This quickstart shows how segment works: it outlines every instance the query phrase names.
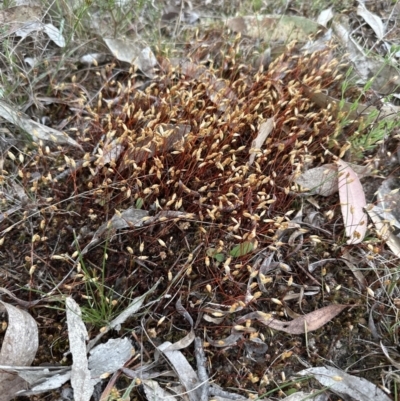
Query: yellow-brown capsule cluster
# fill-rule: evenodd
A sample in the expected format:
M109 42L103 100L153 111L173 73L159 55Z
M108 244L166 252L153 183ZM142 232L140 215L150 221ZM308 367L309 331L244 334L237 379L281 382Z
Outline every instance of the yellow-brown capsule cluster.
M140 199L145 209L180 211L193 214L200 225L213 223L213 238L208 237L208 241L216 241L226 235L237 243L243 240L256 240L260 232L266 233L277 229L275 218L285 215L291 203L289 177L312 158L323 157L323 147L337 127L328 110L316 108L306 95L304 88L323 89L334 83L336 62L329 59L329 52L299 55L289 51L274 62L267 71L252 71L244 66L232 63L230 68L208 68L188 60L176 67L164 62L164 69L158 78L144 90L136 89L135 74L118 91L118 97L111 107L104 104L105 92L99 100L90 134L95 138L102 138L97 154L97 159L90 168L93 174L102 173L103 188L117 180L123 182L125 196L114 195L115 206L122 209L124 204ZM250 165L249 158L253 140L257 137L259 126L268 118L274 118L274 128L262 147L256 150L255 162ZM104 191L99 195L105 197Z

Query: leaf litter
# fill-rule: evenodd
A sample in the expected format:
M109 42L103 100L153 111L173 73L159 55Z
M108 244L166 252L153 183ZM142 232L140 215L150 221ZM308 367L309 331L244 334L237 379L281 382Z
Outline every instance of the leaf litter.
M326 366L328 367L318 367L306 369L299 372L296 374L303 376L312 375L324 386L328 387L333 392L342 397L348 396L357 401L389 401L392 399L377 386L366 380L366 379L351 375L337 368Z
M342 160L338 160L339 174L339 196L341 204L341 209L346 231L346 236L350 238L347 242L349 244L357 244L362 242L367 232L367 216L365 210L367 205L364 191L362 185L358 176L350 166Z
M0 99L0 116L23 130L31 137L33 141L38 142L39 140L46 141L57 144L67 144L82 149L81 145L64 133L36 122L31 119L26 115L8 104L3 100Z
M36 322L29 314L3 302L1 303L9 315L9 324L0 355L1 365L10 365L1 367L6 371L0 374L0 379L5 400L11 400L17 395L27 395L38 394L59 388L65 383L70 380L75 395L74 400L90 400L96 383L122 368L125 363L132 358L134 349L131 343L127 338L110 339L105 343L95 345L108 330L103 331L88 343L88 335L85 325L82 320L80 308L70 296L66 301L67 322L69 341L73 362L71 367L56 366L36 367L30 367L38 348L38 331ZM145 297L156 289L156 285L150 290L140 297L132 301L131 305L109 324L109 329L119 329L121 324L129 317L133 315L142 307ZM26 368L20 368L26 363ZM86 354L90 349L90 356Z
M68 297L66 300L66 309L68 332L69 341L73 362L71 372L71 384L74 391L74 399L77 401L89 401L93 393L94 389L93 383L91 381L91 374L89 370L87 357L86 354L86 341L89 339L87 330L82 320L81 313L79 306L72 298Z
M313 331L318 329L324 325L336 316L348 306L344 305L339 305L331 305L314 311L307 314L286 322L282 321L267 313L259 311L250 313L240 317L237 321L238 324L246 322L246 320L255 320L273 329L285 332L291 334L301 334Z
M2 400L6 401L12 400L19 391L27 389L27 381L15 374L14 367L29 366L33 361L36 355L39 345L38 332L37 324L30 314L2 301L0 303L1 310L6 312L8 316L8 325L6 333L2 343L0 354L0 365L2 365L2 370L0 373L0 388Z

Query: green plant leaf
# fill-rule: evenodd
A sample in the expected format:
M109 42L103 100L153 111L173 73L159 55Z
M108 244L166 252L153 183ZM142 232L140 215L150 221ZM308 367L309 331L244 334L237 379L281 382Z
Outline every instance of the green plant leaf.
M144 203L143 198L139 198L136 200L136 204L135 205L136 209L140 209L142 208Z
M230 251L230 255L233 257L240 257L245 255L249 253L253 250L254 246L252 242L246 241L241 244L237 245Z
M211 257L216 260L216 261L221 263L225 261L225 255L222 253L217 253L215 248L208 248L206 252L207 256Z
M214 254L213 257L215 260L221 263L224 262L225 258L225 255L221 253L216 253L218 254Z

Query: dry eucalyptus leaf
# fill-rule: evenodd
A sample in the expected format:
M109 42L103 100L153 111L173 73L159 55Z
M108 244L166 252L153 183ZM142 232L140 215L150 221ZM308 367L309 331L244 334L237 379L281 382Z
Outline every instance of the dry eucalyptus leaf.
M365 21L374 31L377 36L378 40L382 40L384 38L385 34L385 28L383 23L380 17L377 16L377 15L370 12L360 0L357 9L357 15L361 16Z
M66 366L67 367L53 366L40 366L38 367L17 367L9 370L10 372L14 371L22 378L29 383L31 390L31 386L45 381L48 379L61 374L69 373L70 368Z
M91 377L96 383L100 381L100 377L106 373L112 374L122 367L132 356L132 352L134 349L129 339L125 337L125 338L110 339L105 344L100 344L92 349L88 361Z
M262 38L268 43L272 42L287 43L294 41L305 42L309 40L309 35L315 33L324 28L316 22L300 16L276 15L260 15L256 16L233 17L227 20L226 25L232 30L254 38Z
M89 337L85 326L82 320L80 307L78 305L71 297L66 297L66 309L68 333L70 348L73 360L71 375L71 385L74 390L74 401L89 401L94 391L94 386L91 378L86 351L86 342Z
M251 398L247 398L241 395L223 390L220 387L215 384L211 384L209 392L212 397L212 400L219 401L251 401ZM263 401L272 401L269 399L263 398Z
M379 213L382 218L389 221L394 227L400 228L400 190L399 192L400 181L393 176L384 180L381 184L376 193L377 199L376 206L380 207L382 211L381 214L379 208L375 207L374 210Z
M297 392L292 394L285 398L280 400L281 401L329 401L330 398L328 394L318 394L314 396L312 393L307 393L303 391L299 391Z
M31 395L39 394L53 390L60 389L62 385L69 381L71 377L71 372L70 370L60 373L54 372L46 378L45 374L47 369L46 368L42 368L43 373L42 377L38 377L36 381L30 382L30 386L29 390L18 393L18 395L30 396ZM28 381L33 379L31 375L19 373L20 377L25 377Z
M273 329L285 332L291 334L300 334L317 330L331 320L347 307L346 305L330 305L304 315L297 318L291 321L281 321L273 317L269 314L260 311L252 312L241 317L237 322L239 325L249 319L252 320L256 320L265 325Z
M29 366L34 360L38 347L38 329L35 321L28 312L24 311L4 302L0 301L0 310L7 312L8 316L8 326L2 344L0 354L0 365L18 366ZM16 393L27 388L27 382L15 373L8 373L3 370L0 373L0 392L2 401L8 401L14 398Z
M107 222L101 225L94 235L92 239L88 245L82 250L81 255L86 254L89 250L91 248L99 242L103 234L109 231L112 236L117 230L132 227L140 227L143 222L143 218L148 216L148 211L137 209L130 207L124 211L116 214Z
M383 221L372 207L367 207L366 209L369 216L374 224L378 234L386 243L390 249L396 256L400 257L400 238L396 237L390 230L389 224Z
M334 14L333 15L332 7L329 7L329 8L322 11L320 13L317 19L317 23L325 27L327 27L328 22L332 19Z
M80 63L84 64L89 66L96 65L103 63L107 60L107 54L103 53L92 53L84 55L79 59Z
M326 197L330 196L338 191L337 176L337 166L333 164L327 164L322 166L310 169L301 174L300 176L295 178L294 181L299 185L306 191Z
M105 38L104 40L106 44L109 48L113 55L115 57L120 61L126 62L132 65L134 65L139 69L147 76L151 78L155 76L154 72L154 68L157 64L157 60L149 47L144 47L138 46L135 42L127 40L121 39L109 39Z
M41 4L40 0L14 0L13 3L16 6L28 6L32 7L37 6L37 7L41 6Z
M400 362L396 362L393 358L390 357L388 350L383 344L384 343L380 342L381 347L384 354L391 364L398 370L400 370ZM399 357L400 357L400 355L397 353Z
M37 6L20 5L20 6L12 7L0 10L0 25L5 31L1 34L9 35L14 32L26 25L36 22L41 20L43 16L42 8Z
M32 34L42 31L46 33L49 38L59 47L65 47L66 43L64 38L60 31L54 25L49 23L45 24L40 21L34 21L26 23L15 32L15 35L19 37L25 38L28 36L32 36Z
M346 231L346 236L350 238L347 242L347 244L357 244L362 242L366 234L367 228L367 216L364 210L366 207L366 203L365 194L359 178L352 168L345 162L339 159L338 161L339 173L338 183L339 187L339 196L341 205L341 209Z
M306 171L299 176L294 178L295 182L303 187L303 189L315 194L327 197L332 195L337 192L339 188L338 183L338 168L336 164L325 164L325 165L310 169ZM362 166L350 163L347 163L354 171L360 179L370 176L372 173L372 168L370 165Z
M389 401L392 399L374 384L365 379L348 374L341 370L333 367L316 367L303 370L297 373L298 375L305 376L313 375L322 385L328 387L330 391L331 391L343 398L351 397L351 399L358 401Z
M95 173L97 174L101 168L110 163L115 163L119 158L124 151L126 147L120 144L118 139L114 139L110 142L104 144L101 154L97 158L96 162L95 160L96 169Z
M357 268L355 264L354 264L350 261L346 259L346 254L348 254L349 253L345 251L345 252L342 258L340 258L347 266L352 272L356 278L361 289L365 290L368 286L368 283L362 272Z
M44 33L45 32L50 39L58 46L62 48L66 46L66 42L62 34L59 29L52 24L48 23L43 26Z
M211 323L217 324L221 324L225 318L226 317L216 318L212 317L206 314L204 314L203 317L204 320Z
M255 160L256 154L262 147L265 141L273 129L274 127L274 119L273 117L268 119L260 125L259 132L256 138L253 140L250 151L249 166L251 166Z
M364 84L371 81L371 88L382 94L390 94L396 92L400 84L400 79L397 67L386 60L381 59L367 55L362 47L352 38L349 21L349 17L342 13L336 17L332 23L332 28L337 38L346 49L350 60L354 66L355 77L350 77L349 79L357 78L357 83ZM384 110L380 111L380 116L383 117Z
M208 401L209 399L208 394L209 396L210 383L209 376L207 371L207 367L206 367L208 360L205 355L202 338L196 336L194 346L194 350L196 361L197 372L198 378L199 383L201 383L199 389L199 401Z
M177 398L173 396L173 395L162 388L156 381L152 380L141 380L145 394L147 399L153 401L177 401Z
M82 150L83 150L80 145L66 134L31 120L27 115L15 109L2 100L0 100L0 116L15 125L16 125L31 136L33 141L37 142L39 140L48 141L57 144L68 144L77 147Z
M229 347L235 345L240 338L242 338L243 334L238 332L233 332L233 333L224 339L218 340L213 340L207 336L207 340L212 346L221 348L224 347Z
M181 339L171 345L171 346L164 350L164 352L167 351L175 351L180 350L186 348L193 342L195 338L195 334L193 330L193 328L188 334Z
M199 396L198 379L197 375L183 354L179 351L174 350L170 351L168 349L174 345L167 341L160 345L157 349L163 353L173 367L179 378L180 383L183 385L187 392L187 395L190 401L197 401Z
M15 31L15 35L18 37L25 38L29 36L38 31L42 30L43 24L41 21L29 21Z

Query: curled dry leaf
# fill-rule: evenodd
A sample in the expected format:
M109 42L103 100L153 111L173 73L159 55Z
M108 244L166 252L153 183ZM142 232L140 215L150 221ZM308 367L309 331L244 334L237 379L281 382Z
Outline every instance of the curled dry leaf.
M334 15L332 9L332 7L329 7L329 8L322 11L320 13L317 19L317 23L325 27L327 27L328 22L332 19Z
M346 236L350 238L347 242L349 244L357 244L362 242L365 236L367 229L367 216L364 210L366 207L366 201L364 192L359 178L352 168L345 162L339 159L337 163L339 168L339 177L338 181L339 189L339 196L341 205L341 209L346 231Z
M381 347L384 354L389 361L396 369L400 370L400 362L396 362L389 354L389 353L388 349L384 346L382 342L380 342ZM400 357L400 355L397 356Z
M145 393L148 400L157 401L177 401L177 398L172 395L172 394L165 390L154 380L141 380L142 386L143 384L143 389Z
M8 326L2 344L0 355L0 365L19 366L29 366L34 360L38 347L38 329L35 321L30 314L4 302L0 302L0 309L7 312L8 316ZM9 373L2 370L0 373L0 392L2 401L8 401L14 398L16 393L27 388L27 382L14 373Z
M2 100L0 100L0 116L15 125L16 125L31 136L33 141L37 141L40 140L52 142L56 144L68 144L77 147L83 151L82 147L74 140L64 133L31 120L27 115L15 109Z
M64 47L66 46L66 42L60 30L52 24L48 23L43 26L44 31L48 36L56 45L60 47Z
M192 328L189 333L178 341L172 344L171 346L164 350L164 352L167 351L176 351L187 348L194 340L195 338L195 334Z
M385 28L383 23L380 17L377 16L377 15L370 12L360 0L357 9L357 14L362 17L365 21L374 31L377 36L378 40L382 40L384 38L385 34Z
M364 50L356 40L351 35L349 16L342 13L336 17L332 23L332 28L337 38L343 46L347 49L348 57L354 66L355 78L359 84L370 83L372 89L382 94L386 94L395 93L399 86L400 80L399 73L396 66L386 61L367 55ZM382 118L386 110L380 110L379 114ZM395 116L389 116L387 118L395 118ZM375 108L369 108L370 111Z
M0 25L5 31L2 32L2 34L9 35L14 32L23 27L31 24L42 19L43 15L42 8L38 6L22 5L21 6L11 7L5 9L0 11Z
M57 46L61 47L65 47L66 43L64 38L59 29L52 24L44 24L39 21L34 21L25 24L15 32L15 35L24 38L28 36L34 36L31 34L35 34L40 31L44 31L53 42L57 44Z
M30 372L20 372L19 375L29 381L30 385L29 390L24 391L17 394L20 395L27 396L44 393L53 390L60 389L66 382L70 380L71 376L71 371L57 372L52 371L51 374L46 374L46 370L48 373L48 368L42 367L42 375L36 375L36 381Z
M180 383L183 385L187 392L188 397L190 401L197 401L200 395L200 392L198 386L198 378L196 373L191 366L185 357L180 351L174 350L170 350L175 345L167 341L160 345L157 349L163 353L173 367L179 378Z
M110 163L114 163L118 160L125 148L124 146L120 144L118 139L114 139L110 142L105 144L100 155L98 155L96 162L95 160L96 169L95 173L97 174L101 168Z
M294 178L294 180L297 184L302 186L303 189L311 192L311 194L315 194L327 197L332 195L337 192L339 188L338 183L338 168L336 164L325 164L325 165L313 168L306 171L299 176ZM372 174L372 167L369 165L363 166L347 163L356 173L359 178L363 178Z
M102 235L108 231L112 234L120 229L132 227L140 227L143 223L143 218L148 216L148 211L137 209L130 207L124 211L116 214L107 222L101 225L94 235L92 239L88 245L82 250L81 255L85 254L94 246L99 242Z
M352 255L348 249L345 249L340 260L342 260L347 266L356 278L360 289L364 290L368 287L368 283L363 273L359 267L357 267L361 265L365 262L364 257L356 257Z
M109 48L113 55L115 57L120 61L128 63L134 65L139 69L147 76L151 78L155 76L154 72L154 68L157 64L157 60L153 53L149 47L143 47L139 46L133 41L126 40L122 39L117 39L105 38L104 40L106 44Z
M369 315L368 323L368 327L374 339L374 340L378 340L382 338L382 337L379 333L375 324L374 318L373 316L374 310L378 307L378 303L374 303L376 304L373 304L370 310Z
M342 370L327 366L328 367L318 367L306 369L299 372L296 374L303 376L313 375L322 385L328 387L330 391L334 392L341 397L347 399L349 396L352 400L361 401L389 401L392 399L374 384L363 378L351 375L346 373Z
M221 348L223 347L227 347L231 346L236 345L237 341L243 336L243 333L235 332L233 332L233 333L224 339L222 340L214 340L210 338L207 335L207 340L212 346Z
M392 233L391 234L389 224L381 219L374 208L370 207L366 208L368 214L375 226L377 233L386 243L390 249L396 256L400 257L400 239Z
M221 324L225 318L226 317L216 318L212 317L206 314L204 314L203 317L204 320L211 323L217 324Z
M395 227L400 228L400 200L399 181L393 176L384 180L376 192L377 200L374 209L380 216L383 219L389 221L391 225Z
M178 350L186 348L193 342L195 338L195 334L193 328L194 323L192 318L190 314L188 312L183 306L181 302L181 297L179 297L176 303L176 308L177 312L183 316L189 323L191 325L191 329L189 333L184 337L170 346L162 352Z
M316 194L327 197L331 195L338 191L337 176L337 166L331 164L327 164L322 166L310 169L300 175L293 180L305 190L309 191L313 194Z
M182 304L181 299L181 295L176 302L175 306L178 313L180 314L188 321L192 328L194 325L193 319L191 316L184 306Z
M285 332L291 334L300 334L317 330L331 320L347 307L346 305L330 305L299 317L289 322L285 321L281 321L275 318L271 315L260 311L252 312L241 317L237 322L239 324L244 322L247 320L256 320L265 325L273 329Z

